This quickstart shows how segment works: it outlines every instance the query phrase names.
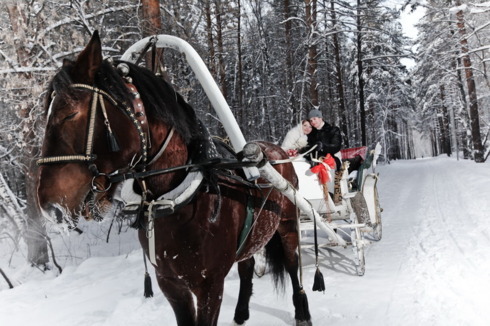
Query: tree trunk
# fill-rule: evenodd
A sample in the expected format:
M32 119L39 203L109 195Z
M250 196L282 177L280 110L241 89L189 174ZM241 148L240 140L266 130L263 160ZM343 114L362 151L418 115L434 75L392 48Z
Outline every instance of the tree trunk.
M316 0L305 0L306 18L307 26L308 30L308 66L309 88L309 92L311 104L316 108L319 106L319 100L318 87L316 78L317 66L317 59L316 38L315 34L317 27L317 5Z
M451 157L451 151L449 131L449 127L448 110L446 105L445 96L445 89L443 85L440 86L441 108L441 114L439 120L440 127L441 129L442 151Z
M29 218L27 220L27 226L25 238L28 248L28 256L27 258L30 263L37 266L44 266L49 262L48 247L46 236L45 221L43 216L39 210L37 203L37 194L36 183L31 181L31 182L26 183L26 190L27 202L32 203L31 205L27 205L26 212ZM26 171L26 180L37 180L37 172L38 168L34 162L31 165L30 171Z
M213 77L217 76L216 75L215 58L214 39L213 34L213 26L211 16L211 11L210 0L206 0L205 3L205 8L204 6L205 13L207 33L207 39L208 47L209 59L208 63L209 69Z
M214 42L213 27L211 11L211 0L204 0L204 12L206 23L207 46L208 50L208 54L207 65L210 72L212 76L216 79L216 77L215 50ZM213 124L211 115L205 117L208 126Z
M460 42L461 46L461 51L463 55L463 63L466 79L469 101L469 110L471 131L474 154L474 160L479 163L484 162L484 151L481 139L478 106L478 101L475 81L474 79L472 65L469 54L467 36L465 28L463 11L461 10L456 13L458 30L461 36ZM457 5L462 4L458 0Z
M470 124L468 111L468 102L467 102L463 79L461 71L458 67L462 66L461 65L461 58L457 57L451 61L451 68L453 68L456 73L457 83L457 87L462 105L462 107L457 110L459 118L462 122L462 127L465 129L457 133L457 136L461 138L462 149L463 153L463 158L468 159L472 158L471 151L472 146L470 141L467 136L467 131L471 132L469 126ZM455 32L451 27L451 35L455 35Z
M333 41L335 58L336 76L336 83L338 96L340 125L342 131L343 137L343 143L346 148L350 148L349 141L349 137L345 104L345 97L344 92L342 71L340 50L340 44L338 36L340 29L337 25L337 21L334 2L333 0L330 1L331 7L331 15L333 28L335 31L333 35Z
M225 99L229 99L228 98L226 83L226 70L224 59L224 52L222 28L222 16L223 14L221 0L215 0L215 12L216 22L217 36L218 58L218 63L219 81L221 88L222 93Z
M161 34L162 29L162 25L160 9L158 0L142 0L142 14L141 29L144 37ZM147 53L146 58L147 68L151 70L156 73L158 69L163 63L163 50L161 47L160 49L156 49L151 52Z
M286 49L285 58L286 80L286 84L285 86L288 93L288 102L292 109L292 122L298 121L297 122L301 121L302 115L298 107L294 104L293 87L293 75L292 44L291 40L292 38L291 34L292 26L291 22L289 19L291 15L290 12L290 0L283 0L284 7L285 31L285 37Z
M27 205L24 213L27 215L27 223L24 235L28 249L28 261L36 265L48 264L49 260L46 239L45 220L38 210L36 191L37 167L32 159L37 153L37 148L33 145L29 145L26 149L25 162L26 169L24 172ZM26 41L26 19L19 5L9 4L7 6L13 33L16 39L16 50L18 63L22 66L27 66L28 62L29 54L25 47ZM35 136L33 132L36 129L29 123L28 128L29 131L24 134L24 139L27 144L37 144L34 140ZM22 118L26 121L30 121L29 117L30 113L28 109L19 113ZM31 76L25 75L26 79L30 79Z
M237 105L240 111L240 113L243 112L243 73L242 62L241 33L241 3L242 2L238 1L237 8L237 63L237 68L238 78L236 96L237 94ZM244 119L240 120L244 122Z
M461 139L463 146L463 158L468 160L471 156L471 152L470 149L471 145L468 139L466 130L471 130L466 127L470 124L469 120L468 108L468 104L466 99L466 95L463 82L462 74L460 69L458 69L458 66L461 66L461 61L458 57L458 59L454 60L453 67L456 72L457 78L457 84L460 96L461 96L461 101L463 105L460 109L461 114L460 115L460 119L464 122L463 125L466 128L460 133Z
M141 27L144 37L153 35L161 33L162 25L161 16L159 4L159 0L142 0L142 18Z
M364 93L364 85L365 83L363 75L362 49L362 36L361 13L361 0L357 0L357 20L356 18L357 26L357 58L358 80L359 106L360 117L361 137L361 142L362 146L367 146L366 125L366 115Z
M24 41L26 40L26 36L25 32L26 28L26 18L18 4L13 4L13 1L11 4L7 4L8 13L14 35L15 35L15 48L19 65L22 66L26 66L27 64L29 54L25 47Z
M451 103L449 107L449 119L451 134L451 139L452 145L451 150L455 152L457 160L459 160L459 144L457 134L458 127L456 122L454 110L455 106L452 101L454 101L454 92L453 94Z

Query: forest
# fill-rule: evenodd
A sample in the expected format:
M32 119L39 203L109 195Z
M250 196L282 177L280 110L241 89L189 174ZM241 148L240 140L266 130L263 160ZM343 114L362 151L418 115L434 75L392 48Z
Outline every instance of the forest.
M130 45L147 36L157 34L175 35L189 42L203 58L229 104L247 140L261 139L279 143L289 129L299 123L313 107L321 110L327 121L341 128L344 147L373 146L378 142L383 146L382 161L420 158L417 147L422 141L430 146L429 157L443 154L482 163L489 157L490 105L490 82L488 74L490 49L490 2L454 0L402 0L398 3L376 0L241 0L235 1L213 0L110 0L106 1L82 0L10 0L0 2L0 109L3 115L0 125L0 243L8 243L15 248L23 238L30 248L28 260L37 263L46 261L47 246L42 219L36 210L34 190L36 175L35 159L38 155L44 127L45 90L50 79L66 59L74 58L83 48L95 30L100 31L105 56L118 59ZM165 49L145 63L169 80L192 106L214 136L225 138L226 134L198 82L181 54ZM419 34L415 41L404 36L399 19L401 10L413 10L422 7L426 13L417 25ZM413 66L406 68L403 59L413 60Z

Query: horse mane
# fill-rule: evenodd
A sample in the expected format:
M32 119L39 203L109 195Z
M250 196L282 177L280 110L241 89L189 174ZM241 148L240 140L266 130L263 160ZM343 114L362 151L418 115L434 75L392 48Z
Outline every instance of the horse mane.
M172 86L162 78L153 74L150 70L138 66L128 62L124 62L130 67L129 77L131 77L133 83L139 92L149 119L161 121L170 126L174 126L189 146L199 135L195 131L198 125L198 119L194 110ZM121 103L131 103L132 99L131 95L122 78L112 62L110 63L104 60L96 74L93 86L101 89L108 93ZM73 73L74 61L65 60L63 67L53 78L49 87L47 102L45 107L48 108L50 100L49 95L54 91L58 94L73 99L77 99L77 92L68 91L71 84L75 83ZM115 65L122 62L118 61Z

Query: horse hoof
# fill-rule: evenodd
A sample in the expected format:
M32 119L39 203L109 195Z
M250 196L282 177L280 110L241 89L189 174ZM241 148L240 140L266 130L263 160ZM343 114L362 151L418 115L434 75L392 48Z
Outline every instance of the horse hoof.
M302 321L298 320L296 320L296 326L312 326L312 324L311 320L305 321L307 320Z
M246 324L245 320L243 323L239 324L234 320L233 321L231 325L234 326L242 326Z

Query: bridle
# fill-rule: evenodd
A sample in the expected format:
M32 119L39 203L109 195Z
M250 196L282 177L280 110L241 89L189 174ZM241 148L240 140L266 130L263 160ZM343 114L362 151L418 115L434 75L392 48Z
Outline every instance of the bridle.
M120 173L117 170L108 174L100 172L95 163L97 156L93 153L96 115L99 106L103 116L109 138L115 140L107 114L104 100L106 100L116 107L120 108L129 118L137 130L140 140L140 149L139 158L136 160L139 167L140 172L145 170L148 157L148 145L149 141L148 124L143 105L136 87L130 83L126 84L134 98L133 103L133 107L118 101L112 96L100 88L85 84L78 83L70 85L71 88L90 90L93 94L89 114L89 123L87 132L85 154L63 155L42 157L36 161L37 165L63 164L66 163L87 163L89 170L93 173L92 186L93 190L97 192L104 192L108 190L112 183L110 177ZM96 179L101 177L109 179L109 186L104 189L98 189ZM56 95L54 93L51 97L51 106ZM131 161L130 166L137 164ZM114 151L120 150L115 147Z

